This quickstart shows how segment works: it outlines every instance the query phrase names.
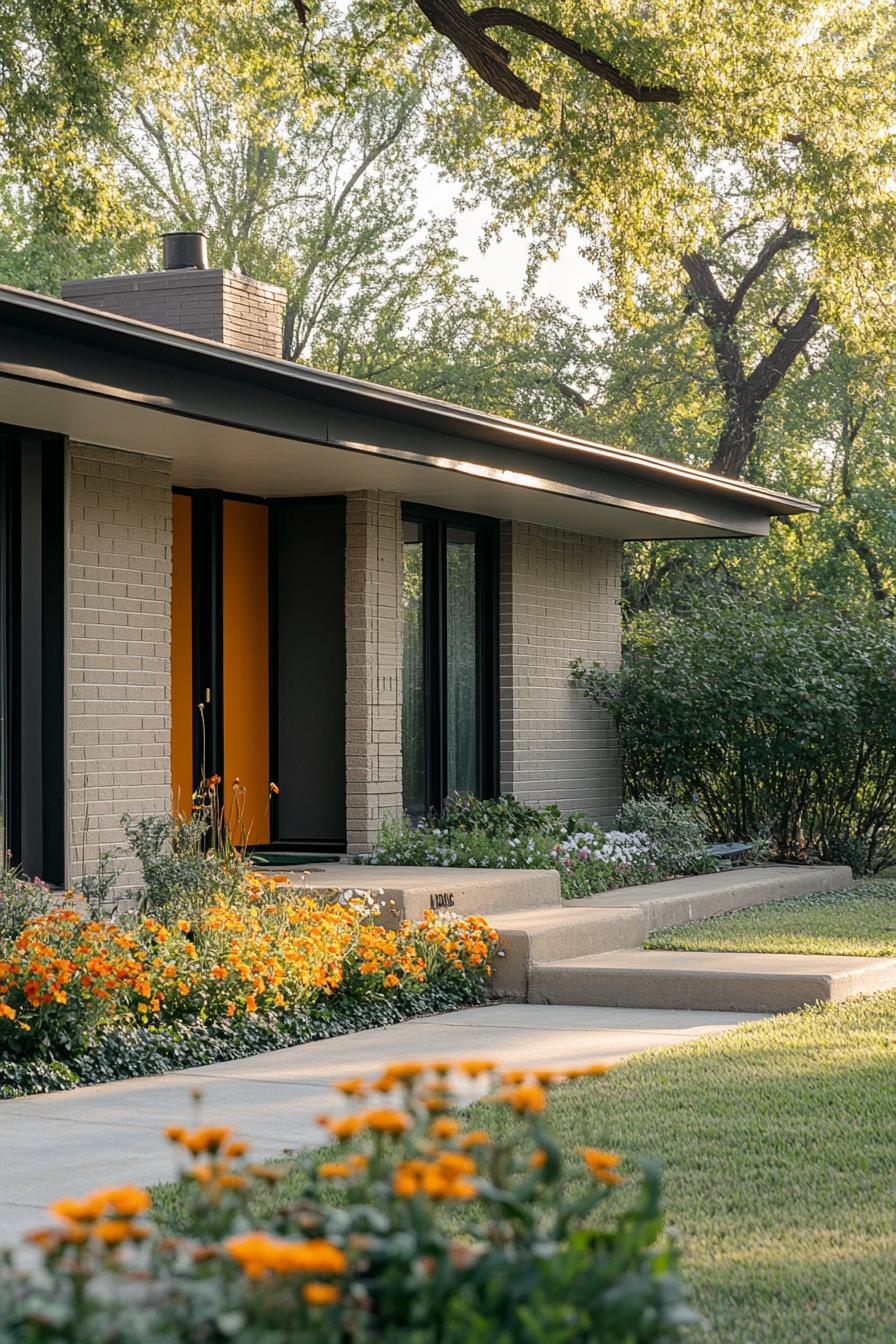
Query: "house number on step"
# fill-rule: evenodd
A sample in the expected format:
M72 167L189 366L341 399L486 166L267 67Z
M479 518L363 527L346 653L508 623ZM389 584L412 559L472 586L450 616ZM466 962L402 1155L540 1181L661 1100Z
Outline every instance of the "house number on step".
M453 892L440 892L430 895L430 908L434 910L449 908L453 908L455 903Z

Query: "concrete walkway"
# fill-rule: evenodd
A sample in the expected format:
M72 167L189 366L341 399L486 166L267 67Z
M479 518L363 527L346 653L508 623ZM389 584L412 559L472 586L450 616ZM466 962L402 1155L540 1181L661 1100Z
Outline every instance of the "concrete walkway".
M130 1182L146 1185L169 1180L175 1175L175 1158L161 1131L168 1124L223 1123L251 1141L254 1155L267 1158L321 1140L315 1117L323 1110L335 1113L342 1105L331 1083L350 1076L375 1076L388 1062L490 1057L502 1067L574 1068L597 1062L616 1062L641 1051L666 1047L729 1030L758 1014L643 1009L499 1004L431 1017L230 1062L170 1074L0 1102L0 1243L15 1243L25 1231L44 1224L46 1204L63 1195L80 1196L101 1185Z

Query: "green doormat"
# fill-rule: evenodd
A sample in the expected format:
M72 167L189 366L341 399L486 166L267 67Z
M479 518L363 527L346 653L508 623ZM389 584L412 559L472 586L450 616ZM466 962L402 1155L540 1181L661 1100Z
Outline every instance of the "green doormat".
M261 865L283 867L293 867L297 866L306 867L317 864L339 862L341 855L283 853L266 852L262 853L252 853L251 860L254 864Z

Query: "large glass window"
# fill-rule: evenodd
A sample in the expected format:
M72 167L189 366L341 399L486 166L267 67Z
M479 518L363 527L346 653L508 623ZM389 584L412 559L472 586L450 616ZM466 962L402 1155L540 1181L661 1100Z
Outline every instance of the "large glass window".
M0 448L0 869L5 868L9 846L7 826L8 760L8 594L9 536L7 466L6 449Z
M456 791L491 797L496 789L495 654L496 526L492 520L447 514L407 505L404 514L403 601L403 701L402 734L403 794L404 809L414 817L439 808L447 794Z

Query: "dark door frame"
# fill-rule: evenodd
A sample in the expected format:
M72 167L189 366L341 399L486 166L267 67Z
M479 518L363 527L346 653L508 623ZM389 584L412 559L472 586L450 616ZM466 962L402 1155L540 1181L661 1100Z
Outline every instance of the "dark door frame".
M192 500L191 555L193 704L204 706L203 720L195 713L193 735L193 770L194 788L200 782L204 768L206 778L224 773L224 706L223 635L225 615L223 603L223 502L233 500L264 506L268 510L269 544L268 594L269 736L269 778L278 780L280 749L280 681L278 670L280 653L278 548L277 534L283 507L344 504L345 496L261 497L244 493L174 486L173 493L188 496ZM282 848L341 852L345 846L345 834L328 838L313 836L284 836L281 831L279 795L273 794L270 800L270 842L251 846L260 852ZM344 608L341 617L344 630Z
M438 509L431 506L402 503L402 520L419 524L422 530L423 558L423 603L425 702L424 755L424 779L426 811L439 811L448 792L447 709L447 601L446 532L454 526L475 532L477 703L477 793L481 798L497 797L499 782L499 654L498 637L499 603L498 519Z

